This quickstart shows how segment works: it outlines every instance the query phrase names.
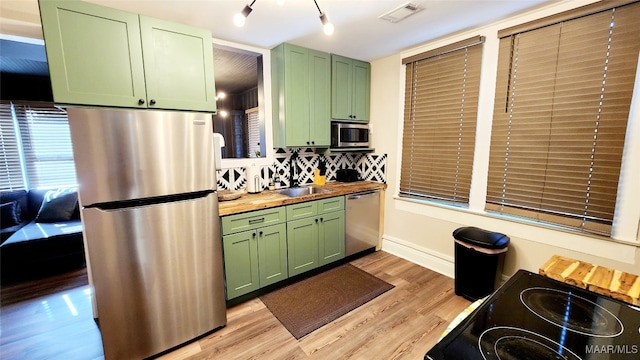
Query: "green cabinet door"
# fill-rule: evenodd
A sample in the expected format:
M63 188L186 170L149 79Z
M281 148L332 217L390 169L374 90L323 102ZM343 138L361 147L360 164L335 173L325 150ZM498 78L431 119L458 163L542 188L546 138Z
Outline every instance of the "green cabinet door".
M326 147L330 146L331 140L330 128L331 124L331 116L330 112L331 106L331 78L329 75L331 72L331 62L329 54L317 51L309 50L309 70L310 74L309 89L309 101L310 105L309 116L309 137L312 146L322 146Z
M301 219L287 222L288 259L289 276L294 276L318 267L319 262L318 255L318 219L314 217Z
M356 60L353 60L353 88L352 97L353 121L357 121L368 122L370 119L370 72L371 72L369 63Z
M42 25L53 93L55 102L62 104L78 104L125 107L146 107L146 93L139 22L138 15L79 1L53 1L41 0L40 5Z
M286 146L297 147L306 146L310 145L309 131L310 127L309 118L309 110L311 100L309 96L309 72L308 49L303 48L285 43L284 48L285 54L284 59L284 75L286 118Z
M331 54L332 64L331 72L332 84L332 90L331 94L332 100L331 107L332 111L331 115L333 119L346 120L352 120L352 106L351 102L352 98L353 79L352 70L352 60L341 56Z
M344 258L345 254L345 211L337 211L321 215L320 216L318 236L319 256L319 266L325 265L338 260Z
M279 147L328 147L330 143L330 103L331 85L330 81L331 65L329 54L285 43L275 47L271 52L272 68L272 99L274 146Z
M318 201L308 201L306 202L299 203L288 205L286 207L286 218L291 221L316 215L318 212Z
M213 69L213 54L211 34L209 30L140 15L140 22L148 107L152 108L186 110L212 112L216 111L215 88Z
M224 264L227 295L227 299L232 299L266 286L288 278L287 257L287 230L286 223L282 223L223 236Z
M332 79L331 90L332 88L331 100L332 118L336 120L342 120L354 122L368 122L370 118L370 64L365 62L336 55L331 55L332 66L331 69Z
M258 245L259 281L259 286L263 287L288 278L287 257L287 239L286 224L283 223L258 229L257 241Z
M226 287L227 293L226 292L227 299L231 299L246 294L259 288L258 246L257 235L257 230L252 230L223 236L224 263Z
M336 197L327 198L316 201L317 205L317 213L319 214L331 212L336 211L344 210L345 206L345 196L338 196Z

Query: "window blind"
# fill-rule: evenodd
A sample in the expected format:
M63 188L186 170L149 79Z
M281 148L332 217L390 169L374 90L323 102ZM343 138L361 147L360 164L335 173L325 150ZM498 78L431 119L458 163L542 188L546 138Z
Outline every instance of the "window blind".
M256 153L256 151L260 152L260 132L259 113L259 109L260 108L256 107L245 111L246 113L247 124L248 140L247 148L249 156L254 156Z
M16 127L12 113L12 107L10 102L0 102L0 191L4 191L21 190L26 188L25 182L23 176L20 155L20 147L16 131Z
M14 103L15 114L18 120L23 151L26 164L26 170L30 188L41 188L65 186L71 186L77 184L70 134L66 111L49 103Z
M454 204L468 204L469 198L475 141L475 132L477 113L483 37L476 37L403 60L406 66L405 98L402 161L400 181L400 196L416 198L422 198Z
M549 25L508 35L500 40L499 59L490 155L486 209L578 229L585 232L609 235L616 201L622 153L640 45L640 3L605 10L585 16L579 12L577 17Z

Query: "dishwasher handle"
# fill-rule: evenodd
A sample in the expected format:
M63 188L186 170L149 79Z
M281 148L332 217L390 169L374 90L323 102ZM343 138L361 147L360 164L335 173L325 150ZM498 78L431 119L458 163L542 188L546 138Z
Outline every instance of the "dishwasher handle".
M349 200L354 200L362 198L360 197L376 195L379 193L379 190L374 190L370 191L362 192L347 196L348 201Z

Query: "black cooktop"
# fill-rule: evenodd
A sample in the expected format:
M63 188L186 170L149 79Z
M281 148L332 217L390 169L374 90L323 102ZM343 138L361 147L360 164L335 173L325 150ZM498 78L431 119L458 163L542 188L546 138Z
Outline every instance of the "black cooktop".
M520 269L510 280L501 287L425 355L425 360L451 359L480 360L552 359L615 360L640 359L640 308L632 305Z

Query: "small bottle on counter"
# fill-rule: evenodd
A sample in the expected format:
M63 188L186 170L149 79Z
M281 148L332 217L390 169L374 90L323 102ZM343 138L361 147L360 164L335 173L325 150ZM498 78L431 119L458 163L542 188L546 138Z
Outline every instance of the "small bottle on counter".
M269 183L268 188L270 190L274 190L275 188L274 181L272 178Z
M275 189L279 189L281 188L281 184L279 175L277 172L274 176L273 181Z

